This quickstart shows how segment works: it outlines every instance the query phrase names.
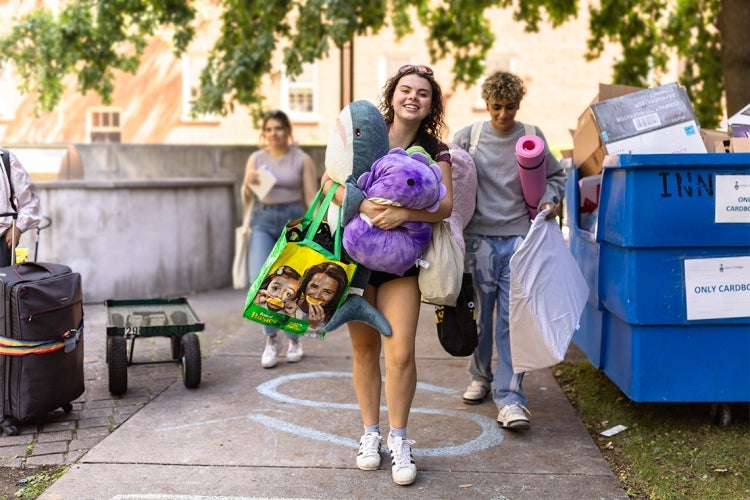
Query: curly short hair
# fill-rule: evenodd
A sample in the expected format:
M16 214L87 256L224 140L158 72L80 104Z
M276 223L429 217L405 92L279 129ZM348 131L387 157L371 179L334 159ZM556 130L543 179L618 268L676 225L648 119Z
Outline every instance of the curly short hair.
M483 82L481 93L482 99L486 101L494 101L505 100L511 102L520 102L526 94L526 88L521 78L514 74L506 71L497 71L491 75Z

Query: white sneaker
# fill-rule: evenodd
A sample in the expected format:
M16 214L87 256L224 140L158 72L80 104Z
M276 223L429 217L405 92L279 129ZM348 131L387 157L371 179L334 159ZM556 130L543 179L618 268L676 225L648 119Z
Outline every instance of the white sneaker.
M277 365L277 358L279 343L278 336L267 336L266 341L266 345L261 358L261 366L264 368L271 368Z
M389 436L388 441L392 463L392 477L395 483L401 485L410 485L415 481L417 473L417 469L413 458L411 446L416 442L405 438Z
M482 381L476 380L472 380L470 384L466 390L463 394L463 402L466 404L480 404L485 398L489 392L489 388Z
M531 416L531 412L525 407L517 402L503 406L499 411L497 421L502 427L514 430L528 430L530 426L529 417Z
M381 435L376 432L370 432L361 436L359 450L356 459L357 467L362 470L378 470L380 465L381 460L380 451Z
M300 341L298 338L296 341L290 339L286 355L286 361L290 363L294 363L298 362L302 359L304 352Z

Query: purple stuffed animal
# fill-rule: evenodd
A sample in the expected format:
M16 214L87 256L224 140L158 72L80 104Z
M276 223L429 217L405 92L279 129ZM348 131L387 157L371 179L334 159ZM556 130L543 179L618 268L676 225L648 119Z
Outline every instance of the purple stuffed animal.
M367 199L376 203L416 209L424 209L433 212L438 209L440 200L445 197L447 189L441 182L442 172L422 148L410 148L409 152L399 148L394 148L373 164L370 170L359 177L357 183ZM402 275L419 259L430 240L432 232L432 223L409 221L392 230L383 230L374 226L366 215L360 213L348 222L343 232L343 246L352 258L369 269Z

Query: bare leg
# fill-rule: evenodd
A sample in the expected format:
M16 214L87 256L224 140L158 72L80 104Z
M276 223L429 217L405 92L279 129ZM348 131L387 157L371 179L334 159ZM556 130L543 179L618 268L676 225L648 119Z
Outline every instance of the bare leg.
M391 324L393 333L391 337L383 338L385 365L385 392L390 428L406 428L412 403L416 390L417 376L415 354L415 338L420 306L420 295L416 277L408 277L387 282L378 289L377 305Z
M381 383L382 378L380 365L381 337L377 330L361 322L352 322L348 325L353 351L353 365L352 369L353 385L360 409L364 426L379 424ZM367 287L365 297L371 300L374 293L374 287Z

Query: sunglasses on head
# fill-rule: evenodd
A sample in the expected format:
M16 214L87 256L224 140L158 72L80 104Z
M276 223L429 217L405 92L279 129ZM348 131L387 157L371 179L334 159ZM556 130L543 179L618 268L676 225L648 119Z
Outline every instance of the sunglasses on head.
M433 70L427 66L421 65L414 65L409 64L401 66L398 70L398 74L401 75L408 73L414 72L422 76L426 76L433 77L434 75Z

